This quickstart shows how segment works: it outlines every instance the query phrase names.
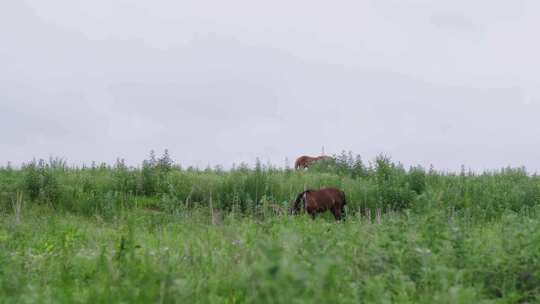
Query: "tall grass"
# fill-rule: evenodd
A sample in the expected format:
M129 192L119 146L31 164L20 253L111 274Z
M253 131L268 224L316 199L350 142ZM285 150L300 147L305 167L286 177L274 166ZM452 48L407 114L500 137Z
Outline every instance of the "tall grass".
M503 212L497 221L479 223L464 214L449 215L440 208L422 214L406 213L383 214L379 224L355 216L341 223L323 219L312 220L308 217L275 216L259 219L226 215L219 223L210 218L208 209L192 208L189 215L149 212L131 209L112 221L55 211L49 206L37 206L27 210L24 221L16 224L14 217L0 217L0 301L7 303L230 303L506 303L536 303L540 298L540 218L537 207L527 213Z
M529 174L522 168L509 168L494 172L477 173L463 172L459 174L443 173L418 167L407 168L385 156L379 156L370 164L364 164L359 156L343 153L330 160L321 162L307 170L298 171L277 168L257 162L253 168L243 165L227 171L220 169L183 169L172 161L167 151L159 158L152 152L149 159L143 161L141 167L127 167L121 158L112 166L69 168L61 161L52 159L48 162L41 160L29 162L19 170L4 168L0 170L0 210L8 210L17 192L23 192L30 205L47 205L79 214L91 215L95 213L109 217L123 210L138 207L152 208L172 212L194 207L208 206L211 199L214 208L227 212L254 214L264 205L286 208L297 193L306 187L313 188L332 186L341 188L347 194L349 214L362 210L398 210L409 209L415 211L441 207L472 212L479 218L489 219L498 216L507 210L518 211L536 206L540 201L540 180L538 176Z
M382 155L366 165L359 156L345 153L301 171L277 168L257 162L252 168L244 164L230 170L182 168L165 153L158 157L153 153L138 167L129 167L120 159L112 166L68 167L63 159L34 160L17 169L10 167L0 168L0 303L17 303L354 303L534 303L540 300L540 178L520 167L481 173L468 172L444 173L417 167L407 168ZM306 186L312 188L335 186L345 190L349 204L347 221L339 223L324 215L314 220L306 216L292 217L286 211L291 199Z

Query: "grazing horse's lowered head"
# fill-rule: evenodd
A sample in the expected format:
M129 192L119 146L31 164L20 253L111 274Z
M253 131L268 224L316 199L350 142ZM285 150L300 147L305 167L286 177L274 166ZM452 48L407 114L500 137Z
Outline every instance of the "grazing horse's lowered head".
M317 213L322 213L329 210L337 220L341 220L345 215L346 198L344 192L336 188L329 187L327 188L323 188L319 190L307 190L298 194L295 200L291 205L290 212L292 214L298 214L301 210L303 201L303 206L306 212L314 218Z
M314 163L320 160L331 159L331 157L322 155L324 156L313 157L304 155L296 159L295 164L295 169L306 168L313 164Z

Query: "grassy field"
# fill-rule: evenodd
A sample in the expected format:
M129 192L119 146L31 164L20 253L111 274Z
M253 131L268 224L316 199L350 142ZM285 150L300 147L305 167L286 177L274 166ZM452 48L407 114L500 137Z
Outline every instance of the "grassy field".
M177 167L165 154L158 158L152 156L137 168L129 168L119 160L115 166L95 165L83 168L69 168L60 160L34 161L19 169L0 168L0 303L357 303L534 303L540 301L540 178L521 169L507 169L480 174L465 172L450 174L419 168L405 168L382 156L367 165L358 158L345 154L302 172L257 164L252 168L242 165L227 171L218 168L202 170ZM308 216L289 216L286 211L291 199L305 187L317 188L323 186L338 186L348 195L348 218L336 223L328 213L312 221Z

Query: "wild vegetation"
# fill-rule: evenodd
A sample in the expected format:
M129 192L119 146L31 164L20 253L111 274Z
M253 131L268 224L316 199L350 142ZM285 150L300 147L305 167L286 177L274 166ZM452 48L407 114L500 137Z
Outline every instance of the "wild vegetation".
M229 170L182 168L165 153L157 158L154 153L137 168L129 167L120 159L112 166L95 164L79 168L67 166L61 159L31 161L20 168L4 167L0 169L0 303L117 303L315 303L530 303L540 301L540 178L522 168L509 168L483 173L466 172L446 173L420 167L405 168L382 155L369 164L348 152L318 163L305 170L295 170L257 163L252 167L242 164ZM319 188L325 186L339 187L347 194L347 219L336 223L329 213L314 220L307 216L290 216L287 210L295 196L306 188Z

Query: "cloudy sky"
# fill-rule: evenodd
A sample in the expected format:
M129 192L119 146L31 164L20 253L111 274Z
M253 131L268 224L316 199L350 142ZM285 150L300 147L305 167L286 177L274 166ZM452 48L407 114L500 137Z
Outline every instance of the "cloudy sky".
M168 147L173 158L183 165L229 165L243 161L253 163L256 157L280 165L302 154L319 154L323 145L328 155L350 149L369 161L382 152L407 165L419 164L445 170L459 170L461 165L477 170L523 165L534 171L540 168L540 0L459 0L447 1L413 0L288 1L276 0L181 1L175 0L142 1L138 0L2 0L0 4L0 164L24 162L33 158L64 157L71 163L112 162L119 156L135 166L153 149L159 152Z

